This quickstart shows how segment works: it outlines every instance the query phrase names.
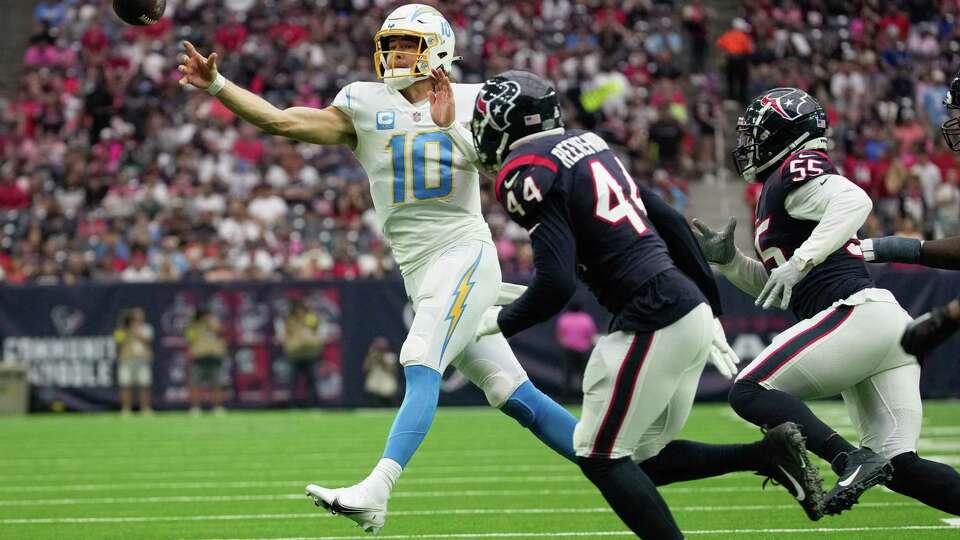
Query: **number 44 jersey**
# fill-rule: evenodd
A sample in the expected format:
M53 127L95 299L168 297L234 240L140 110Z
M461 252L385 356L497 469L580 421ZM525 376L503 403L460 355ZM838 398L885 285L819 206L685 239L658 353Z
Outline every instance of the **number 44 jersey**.
M838 174L834 164L825 153L814 150L803 150L790 155L778 170L773 172L765 182L757 205L755 217L755 249L768 272L785 263L803 243L808 240L820 222L792 217L787 198L792 192L811 182L826 182L829 176ZM863 257L858 240L855 236L813 268L794 288L790 308L798 318L805 319L861 290L874 286Z
M352 119L357 137L357 145L353 150L368 176L371 194L379 224L390 243L395 257L404 275L408 275L429 261L435 254L456 243L467 240L480 240L492 243L490 231L481 213L478 171L449 135L438 128L431 119L429 99L413 105L399 92L379 82L354 82L343 88L332 104ZM481 85L452 84L457 122L468 123Z
M520 145L507 157L496 181L497 198L514 220L529 231L533 240L538 279L542 279L540 268L573 268L605 308L614 314L611 331L654 331L677 320L706 299L695 284L677 269L665 242L651 224L643 200L650 192L636 183L600 136L581 130L568 130L561 134L542 136Z

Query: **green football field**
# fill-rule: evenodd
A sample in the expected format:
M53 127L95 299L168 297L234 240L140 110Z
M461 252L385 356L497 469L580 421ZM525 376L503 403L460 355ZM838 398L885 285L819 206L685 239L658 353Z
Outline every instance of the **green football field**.
M302 492L306 482L343 486L361 479L378 458L394 412L361 410L354 412L234 412L222 417L165 413L149 418L122 418L112 414L52 415L0 419L0 539L145 539L352 538L365 536L350 521L318 511ZM485 408L451 409L440 409L430 434L401 479L391 501L387 522L379 538L394 539L627 538L631 535L574 466L553 454L505 415ZM853 512L812 524L782 488L769 486L762 492L760 479L748 473L666 487L662 489L679 523L689 538L960 539L960 524L949 516L879 487L869 492ZM960 467L960 402L927 403L921 453ZM723 443L754 438L759 432L736 418L726 406L708 405L696 407L683 437ZM818 404L816 412L848 436L852 434L841 403ZM828 488L836 478L824 472Z

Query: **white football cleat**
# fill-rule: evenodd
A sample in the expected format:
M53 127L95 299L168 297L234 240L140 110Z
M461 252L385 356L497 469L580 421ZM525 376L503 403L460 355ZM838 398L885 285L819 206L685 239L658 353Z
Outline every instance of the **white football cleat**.
M356 522L361 529L367 533L377 534L384 525L386 513L386 502L377 502L364 486L360 484L345 488L331 489L311 484L306 487L306 494L313 499L314 504L327 510L336 515L342 515Z

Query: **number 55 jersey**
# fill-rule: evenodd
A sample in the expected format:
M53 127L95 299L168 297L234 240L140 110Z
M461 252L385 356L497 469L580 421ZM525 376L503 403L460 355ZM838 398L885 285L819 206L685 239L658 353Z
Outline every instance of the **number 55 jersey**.
M790 195L811 182L825 183L838 172L826 153L814 150L803 150L789 156L778 170L773 172L765 182L757 205L755 217L755 248L767 271L771 271L791 258L796 250L814 234L819 222L819 216L805 214L803 206L810 206L810 202ZM857 292L874 286L860 250L858 238L854 237L815 266L794 288L790 308L799 319L807 319L838 301L847 298Z
M489 228L481 214L478 171L451 136L433 123L428 99L413 105L398 91L378 82L354 82L343 88L332 104L351 118L357 135L356 146L353 150L368 176L371 194L379 224L391 247L402 272L406 276L423 266L436 254L458 242L478 239L493 245ZM456 111L456 122L468 123L481 85L452 84Z

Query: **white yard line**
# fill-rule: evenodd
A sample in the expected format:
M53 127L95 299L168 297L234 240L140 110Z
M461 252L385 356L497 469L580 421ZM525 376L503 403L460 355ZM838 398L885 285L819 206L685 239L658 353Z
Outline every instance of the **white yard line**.
M299 492L310 482L303 480L284 480L280 481L193 482L116 484L103 484L26 486L17 488L0 486L0 491L16 493L23 492L50 492L54 493L102 491L132 489L158 490L163 489L270 488L284 488ZM554 476L530 476L419 478L408 478L403 480L403 485L466 484L515 483L564 483L584 480L580 475L556 475ZM458 493L487 494L514 494L518 495L548 493L579 493L583 490L503 490L479 490L457 491L401 491L394 493L391 497L431 497L454 496ZM684 487L669 486L658 489L663 493L676 494L763 492L759 478L755 485ZM349 484L349 480L313 481L320 485L338 486ZM17 505L16 501L0 499L0 506ZM47 502L54 504L63 499L51 498Z
M377 536L377 540L438 539L474 539L497 538L560 538L589 537L636 537L631 531L582 531L570 532L562 531L560 532L512 532L490 533L457 533ZM948 525L910 525L906 526L889 526L836 528L780 529L734 529L688 530L682 531L687 535L727 534L732 535L755 534L824 533L839 533L885 531L904 531L943 530L955 528ZM357 538L356 534L348 536L293 537L235 538L202 539L205 540L338 540L344 538Z
M344 457L344 452L312 452L293 449L278 452L276 448L265 446L260 452L238 452L226 454L213 452L191 453L170 453L160 456L150 457L150 463L171 461L180 464L185 461L195 464L203 463L207 459L219 460L230 459L268 460L272 463L310 460L312 462L339 461L363 459L368 457L375 460L381 456L380 442L363 451L350 451L348 459ZM416 456L425 460L447 461L480 458L490 458L494 459L511 458L524 455L542 457L548 450L541 446L532 445L526 448L476 449L430 449L419 451ZM34 466L57 465L85 465L85 460L93 459L103 463L130 462L142 465L143 457L126 452L122 454L79 454L69 458L63 457L20 457L0 459L0 466L19 465Z
M924 435L919 441L919 446L921 451L927 451L956 452L960 452L960 439L954 437L948 438L929 438Z
M262 514L225 514L170 516L120 516L41 518L37 517L0 519L0 525L60 524L161 522L170 521L218 521L263 520L312 519L334 517L326 512L316 511L314 512ZM512 515L608 513L612 511L607 507L573 508L512 508L413 510L389 512L389 517L452 515ZM778 504L776 505L732 505L710 506L675 506L670 508L675 512L715 512L796 509L796 504ZM919 503L905 501L894 503L860 503L860 507L893 507L918 506Z
M253 465L213 470L205 469L172 471L160 470L153 472L122 472L113 470L108 472L85 472L54 474L22 474L0 475L0 481L28 481L32 484L41 481L56 481L60 484L67 483L69 479L89 478L96 479L105 475L127 479L152 479L230 477L235 477L254 470L268 472L273 475L289 476L290 472L299 474L309 469L314 469L318 467L302 467L294 468L278 466L250 464ZM490 464L452 466L413 466L405 469L406 475L442 475L469 472L475 473L538 472L568 472L576 466L565 461L554 465L524 465ZM358 465L353 467L359 475L369 472L369 465ZM330 469L328 461L321 465L326 469ZM346 467L337 467L339 471Z
M266 481L217 481L181 482L108 483L27 485L29 486L0 486L0 492L45 492L98 491L124 489L199 489L222 488L252 488L269 487L302 488L308 483L335 486L349 485L358 479L354 478L326 479L319 480L307 479L274 480ZM404 479L403 483L407 485L438 484L503 483L555 483L581 481L585 478L577 473L567 475L539 475L475 476L423 477Z
M234 502L272 500L306 500L302 493L283 493L277 494L207 495L181 496L115 497L71 498L19 499L0 500L0 507L62 505L130 504L157 503ZM594 488L576 489L463 490L419 491L402 490L392 494L391 499L475 497L532 496L541 496L600 495ZM760 491L758 487L739 486L735 487L705 487L699 488L666 487L660 490L665 493L742 492Z
M138 490L187 489L284 488L300 491L310 480L253 481L197 482L114 483L96 484L73 484L13 487L9 486L0 486L0 492L20 493L25 492L52 492L57 493L120 490ZM466 484L515 483L563 483L584 481L581 475L564 475L542 476L478 476L423 478L405 478L402 485ZM665 493L716 493L762 491L759 478L755 486L741 486L666 487L659 490ZM347 485L356 480L339 479L312 481L319 485L338 486ZM392 496L396 497L413 496L404 493L417 493L401 491ZM510 490L498 490L497 493L510 493ZM7 502L0 498L0 504Z

